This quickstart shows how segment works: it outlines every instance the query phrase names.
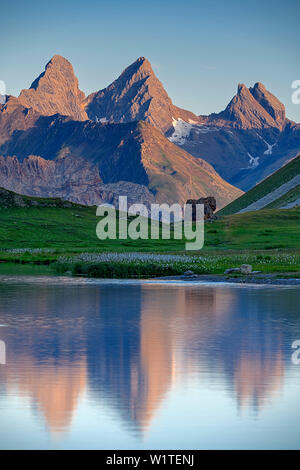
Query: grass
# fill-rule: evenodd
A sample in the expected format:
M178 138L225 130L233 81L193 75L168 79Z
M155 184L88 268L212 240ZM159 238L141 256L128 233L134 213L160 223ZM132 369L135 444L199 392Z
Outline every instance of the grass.
M37 207L0 209L0 273L5 274L13 273L48 274L56 269L60 273L70 270L74 274L93 275L111 277L146 276L168 274L179 274L189 268L195 272L216 274L223 273L225 269L247 263L252 264L253 269L265 272L300 272L300 209L275 209L225 216L213 222L205 224L205 242L204 249L197 253L184 251L184 240L99 240L96 236L96 225L100 218L96 216L96 209L80 206L67 207ZM107 252L122 253L148 253L181 254L187 257L181 264L170 261L170 266L166 268L165 263L158 260L142 263L135 261L121 262L117 259L104 262L86 262L80 259L75 263L69 259L78 257L82 253L93 253L98 254ZM198 257L197 262L191 265L190 256ZM62 257L64 261L57 265L57 260Z
M226 269L234 265L239 266L244 263L252 265L254 270L270 273L283 272L298 272L300 267L300 253L274 253L270 255L249 253L232 253L227 255L221 254L181 255L168 255L137 253L121 253L95 254L87 253L71 257L61 257L54 265L58 274L63 274L70 273L74 275L93 277L116 278L166 276L183 274L185 271L190 270L197 274L223 274Z
M299 197L300 199L300 185L297 186L293 188L285 194L283 195L266 206L266 210L267 209L277 208L285 206L290 203L296 201Z
M280 169L264 180L260 183L255 186L245 194L238 198L221 210L218 214L221 215L228 215L236 213L243 209L247 207L251 204L257 201L285 183L289 181L298 174L300 173L300 155L299 155Z
M30 263L24 264L12 262L0 262L0 275L17 275L21 276L26 275L40 276L43 275L52 276L56 274L55 270L54 270L52 265L38 265Z
M225 216L211 225L217 232L215 236L220 238L222 249L254 251L252 250L288 250L292 249L296 250L300 249L300 208L288 209L263 210ZM207 228L206 242L208 246L211 242L209 236L209 228Z

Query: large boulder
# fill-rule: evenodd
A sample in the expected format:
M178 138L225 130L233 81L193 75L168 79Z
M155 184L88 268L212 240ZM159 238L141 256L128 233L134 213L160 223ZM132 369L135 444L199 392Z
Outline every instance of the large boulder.
M193 199L191 199L187 200L186 204L191 204L192 206L192 220L196 222L196 205L199 204L204 204L204 218L205 220L212 219L214 215L215 214L213 214L216 209L216 200L214 197L210 196L208 197L204 197L197 199L199 200Z
M252 266L247 264L242 264L240 268L241 273L244 274L251 274L252 272Z

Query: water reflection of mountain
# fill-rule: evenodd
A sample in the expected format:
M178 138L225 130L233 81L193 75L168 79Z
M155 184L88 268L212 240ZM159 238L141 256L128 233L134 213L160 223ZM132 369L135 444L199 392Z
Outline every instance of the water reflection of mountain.
M153 310L152 315L144 314L143 295L143 290L139 288L127 288L118 289L118 293L113 289L105 291L101 294L100 313L94 328L90 330L87 339L88 346L87 350L89 381L93 391L101 397L105 396L108 401L121 412L124 419L134 427L137 431L145 429L153 416L154 411L160 403L171 384L172 378L172 362L173 358L172 339L162 312Z
M31 399L33 406L43 415L51 431L65 430L70 426L72 417L85 390L95 399L113 408L123 419L127 426L139 433L144 433L168 396L168 392L179 382L185 384L191 377L204 385L228 390L236 401L239 409L251 409L258 413L281 387L284 379L285 363L290 361L290 344L297 334L295 330L298 297L295 290L253 289L210 287L130 286L110 286L68 287L40 286L33 290L30 285L0 286L0 323L10 326L0 331L1 338L7 342L8 365L0 370L1 393L14 393Z
M34 412L38 412L45 418L48 428L55 433L67 429L70 424L79 400L86 387L85 333L86 319L84 312L91 314L90 307L97 302L98 292L85 290L80 288L67 290L63 288L42 286L35 288L29 285L0 285L0 322L8 326L0 330L0 334L7 346L7 365L0 369L0 383L2 383L2 393L13 394L29 399Z

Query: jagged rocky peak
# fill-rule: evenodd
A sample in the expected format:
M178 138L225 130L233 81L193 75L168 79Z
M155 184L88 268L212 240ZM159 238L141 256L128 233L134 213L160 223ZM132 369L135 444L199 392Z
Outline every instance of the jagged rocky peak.
M249 91L245 84L243 83L239 83L238 86L237 95L239 96L243 96L243 95L247 96Z
M254 87L249 89L249 90L253 96L263 107L272 117L275 120L279 127L281 127L285 124L286 118L285 106L271 93L267 90L263 84L258 81L254 86Z
M73 67L69 61L60 55L55 55L47 64L44 71L34 81L29 89L22 90L18 99L23 106L34 109L43 115L47 115L60 114L70 116L76 120L86 120L87 116L84 110L84 106L85 94L79 89L78 80L74 73Z
M106 88L92 94L86 99L86 111L90 119L105 122L115 122L120 123L142 120L148 122L163 132L165 132L172 127L173 119L181 118L184 120L192 119L197 120L198 118L194 114L176 107L173 104L162 84L156 76L149 61L144 57L139 57L136 61L126 68L118 78L110 85Z
M122 73L119 78L124 80L126 81L132 78L136 73L140 78L144 77L148 77L152 75L154 76L155 75L150 62L149 61L149 60L144 57L140 57L125 69Z
M239 83L237 93L227 106L225 110L220 113L212 116L213 118L228 121L235 127L246 129L281 128L285 119L285 114L281 115L281 119L277 121L279 110L279 105L280 103L274 96L275 100L272 99L273 95L266 90L262 84L257 84L252 88L248 89L245 84Z

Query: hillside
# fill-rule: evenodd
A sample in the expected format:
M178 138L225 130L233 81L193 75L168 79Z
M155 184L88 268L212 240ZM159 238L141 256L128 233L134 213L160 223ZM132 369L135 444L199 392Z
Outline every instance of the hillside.
M100 241L96 235L96 226L99 219L96 215L95 207L88 207L53 198L38 198L25 196L0 188L0 241L1 249L48 248L57 249L63 252L69 252L86 250L107 251L184 251L184 240L110 240ZM205 223L205 243L203 251L246 250L264 250L300 248L300 209L279 210L273 209L224 216L213 223Z
M300 204L300 155L287 164L240 197L218 212L219 215L225 215L262 209L263 208L289 208Z
M103 124L91 121L75 121L69 117L65 117L58 114L51 116L42 116L34 111L9 101L0 114L0 129L1 133L0 152L5 158L2 162L2 169L6 164L5 159L14 155L18 160L4 171L0 183L12 190L16 183L19 192L29 195L48 196L57 196L88 205L101 203L103 198L96 198L96 193L111 191L104 185L125 182L141 186L140 191L135 186L128 192L133 198L142 191L143 195L134 202L152 201L153 197L159 202L174 203L183 203L190 198L198 198L202 196L215 196L219 209L240 195L241 191L223 180L206 161L192 156L171 142L158 130L148 123L142 121L123 124ZM31 156L35 156L35 163L28 169L29 161L24 160ZM125 196L123 184L118 193ZM37 164L40 171L34 171ZM21 168L17 161L22 162ZM47 161L56 162L51 164Z
M34 208L32 207L44 208L48 207L55 208L75 208L80 209L85 207L68 201L63 200L59 198L44 198L32 197L16 193L0 187L0 209L25 208Z

